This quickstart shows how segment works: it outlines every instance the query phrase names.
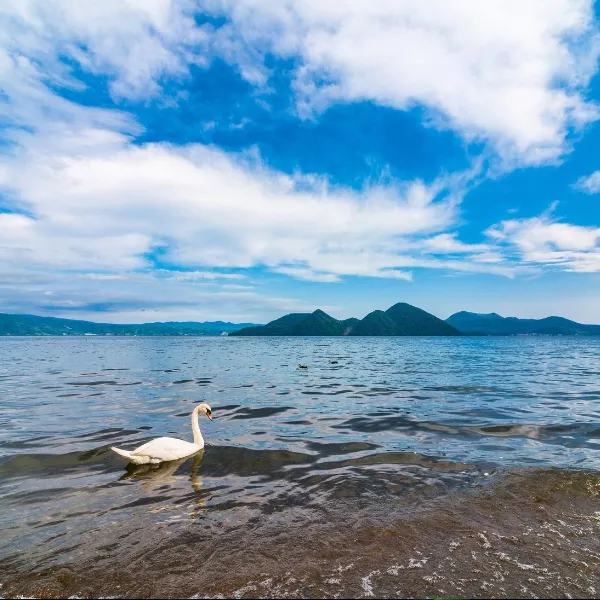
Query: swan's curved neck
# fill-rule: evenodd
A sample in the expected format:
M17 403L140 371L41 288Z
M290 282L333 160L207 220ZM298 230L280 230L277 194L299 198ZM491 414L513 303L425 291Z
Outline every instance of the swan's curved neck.
M194 444L199 445L203 445L204 441L200 429L198 419L199 407L196 407L193 412L191 417L193 434Z

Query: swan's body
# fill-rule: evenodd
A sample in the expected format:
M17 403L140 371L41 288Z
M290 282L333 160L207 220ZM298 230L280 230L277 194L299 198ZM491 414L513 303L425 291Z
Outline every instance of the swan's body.
M167 461L173 461L193 455L204 447L204 442L201 444L191 443L180 439L165 437L161 437L150 441L134 450L129 451L113 447L111 449L118 454L135 464L156 464Z
M111 448L114 452L127 459L132 463L140 465L145 464L157 464L163 462L177 460L191 456L204 448L204 440L201 433L198 422L198 413L203 412L208 418L212 420L211 409L208 404L204 403L197 406L192 413L191 419L194 438L194 442L192 443L176 438L162 437L154 439L131 451L121 449L114 447Z

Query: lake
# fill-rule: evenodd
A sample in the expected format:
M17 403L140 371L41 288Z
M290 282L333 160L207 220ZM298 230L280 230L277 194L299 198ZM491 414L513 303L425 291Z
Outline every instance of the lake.
M596 596L600 589L600 339L575 337L455 338L195 338L34 337L0 339L0 577L3 595L96 595L229 597L442 596ZM112 445L129 449L160 435L191 439L190 413L199 401L211 404L215 421L199 421L207 445L203 453L180 463L134 469L109 450Z

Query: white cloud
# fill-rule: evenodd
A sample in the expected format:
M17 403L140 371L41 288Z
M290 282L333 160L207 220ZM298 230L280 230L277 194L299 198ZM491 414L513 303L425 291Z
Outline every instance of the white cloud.
M591 0L506 0L498 2L428 0L420 2L377 1L322 2L318 0L292 0L277 3L264 0L216 0L208 6L230 18L230 24L218 31L214 47L233 62L237 61L256 81L260 58L268 51L282 57L301 57L295 72L295 87L300 111L307 115L338 102L369 100L403 110L419 104L431 109L432 124L457 130L467 139L486 139L513 166L520 163L537 164L555 160L568 149L567 132L598 118L598 110L581 93L597 69L597 59L600 47Z
M489 237L507 248L508 252L514 253L516 259L525 263L540 265L544 267L576 272L593 272L600 271L600 228L582 226L552 221L550 214L535 218L504 221L488 230Z
M40 66L45 78L53 83L81 88L81 84L71 76L59 58L67 58L81 66L83 70L108 77L114 98L145 99L160 92L160 80L165 77L181 77L187 75L190 63L202 62L207 32L195 25L193 14L197 3L185 0L103 0L99 2L72 2L68 0L5 0L0 7L0 43L6 52L22 62L34 60Z
M157 144L131 146L127 137L112 133L103 147L99 131L82 131L68 142L54 137L46 149L46 136L24 133L19 136L20 147L3 159L0 183L34 216L0 215L0 259L62 268L122 270L145 268L148 254L160 249L161 260L188 267L240 268L261 265L278 269L299 261L317 273L399 277L396 270L399 252L409 240L444 230L455 222L458 197L451 194L441 201L436 196L444 188L442 180L429 187L417 182L364 189L363 193L344 188L330 189L317 177L290 177L206 146L194 145L178 148ZM180 278L204 278L216 276L206 271L178 274ZM87 139L92 137L96 143L88 146Z
M457 239L455 234L444 233L433 237L425 241L425 246L429 249L431 253L438 254L455 254L474 253L478 252L483 253L487 253L490 249L489 245L481 244L466 244Z
M598 118L598 107L585 100L585 88L596 71L600 43L591 0L510 0L482 3L477 0L426 0L419 3L351 0L341 3L312 0L288 0L278 3L265 0L107 0L97 3L62 0L6 0L0 7L0 76L10 84L15 66L33 79L78 89L83 87L63 62L65 57L84 71L107 77L112 97L142 100L158 95L164 82L188 77L190 64L207 65L216 56L235 64L249 81L268 90L269 69L263 64L268 53L297 60L294 83L299 111L307 116L338 102L369 101L403 110L419 105L430 109L429 125L452 128L468 139L488 140L509 165L550 163L568 150L568 132ZM219 28L197 25L193 15L200 11L226 16L227 24Z
M153 272L158 276L179 281L212 281L221 279L236 280L245 278L245 275L238 273L227 273L212 271L178 271L157 269Z
M341 279L339 275L331 273L320 273L315 271L310 268L297 266L289 267L282 266L275 268L275 272L294 277L301 280L324 283L337 283L341 281Z
M349 275L397 279L412 281L412 273L391 268L378 268L371 265L361 265L356 263L350 268L346 268L339 263L340 256L336 262L336 270L342 273L320 272L309 267L297 266L285 266L274 268L275 272L291 276L302 280L325 283L336 283L342 281L341 275ZM351 257L342 257L346 259Z
M591 195L591 194L595 194L600 193L600 171L596 171L588 176L581 177L575 184L574 187L579 190Z

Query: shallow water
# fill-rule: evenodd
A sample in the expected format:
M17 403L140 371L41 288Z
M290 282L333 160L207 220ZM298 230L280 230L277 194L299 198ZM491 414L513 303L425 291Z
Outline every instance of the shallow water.
M582 338L8 338L0 339L0 561L5 593L139 595L357 595L530 595L572 594L594 596L600 558L597 537L600 512L597 474L600 468L600 339ZM161 434L191 439L189 415L196 402L211 403L215 421L200 421L208 445L202 454L182 463L127 470L109 446L131 448ZM92 565L115 578L107 581L93 574ZM473 556L479 556L481 576L473 576ZM560 544L569 544L570 560L561 559ZM452 550L459 562L443 567ZM465 570L462 583L451 575L461 568ZM188 568L196 555L199 572ZM27 574L40 573L34 584Z

